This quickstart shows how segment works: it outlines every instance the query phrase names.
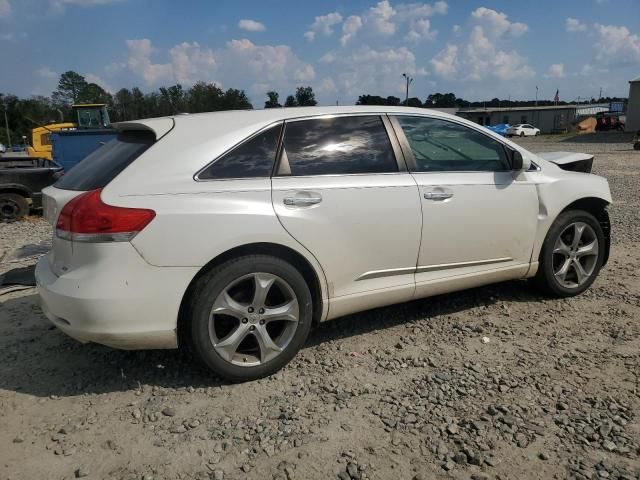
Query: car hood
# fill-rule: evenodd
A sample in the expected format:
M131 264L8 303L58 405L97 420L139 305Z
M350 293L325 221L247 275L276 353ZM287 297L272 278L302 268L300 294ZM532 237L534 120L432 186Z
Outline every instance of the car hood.
M591 172L594 156L589 154L570 152L545 152L535 154L542 159L557 165L564 170L582 172L587 173Z

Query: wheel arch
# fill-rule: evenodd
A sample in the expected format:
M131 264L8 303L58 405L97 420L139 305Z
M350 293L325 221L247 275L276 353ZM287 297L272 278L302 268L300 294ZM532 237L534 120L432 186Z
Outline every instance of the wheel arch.
M28 200L32 198L32 192L26 187L19 184L0 184L0 193L11 193L18 194L24 197Z
M212 269L231 259L250 254L261 254L273 256L289 262L300 271L310 289L313 301L313 325L317 325L322 319L326 310L322 292L323 292L322 284L325 280L323 274L317 270L305 256L290 247L279 244L266 242L258 242L234 247L218 255L201 268L190 282L184 294L179 308L177 329L178 341L185 337L185 329L188 325L188 306L196 284L199 279Z

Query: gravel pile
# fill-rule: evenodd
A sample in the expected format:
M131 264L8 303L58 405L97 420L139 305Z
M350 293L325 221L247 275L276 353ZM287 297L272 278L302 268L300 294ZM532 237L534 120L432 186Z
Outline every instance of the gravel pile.
M542 137L522 140L532 151L582 151L596 153L595 171L609 179L615 201L610 210L613 223L613 250L611 260L592 289L576 299L554 300L541 297L524 282L512 282L358 314L322 324L288 368L270 378L246 384L227 384L211 376L185 353L174 351L125 352L94 345L81 345L52 328L41 313L33 289L0 296L0 479L44 478L67 479L332 479L597 479L640 480L640 177L637 166L640 156L625 136L615 135L572 139ZM37 216L23 222L0 226L0 272L29 263L50 243L51 228Z

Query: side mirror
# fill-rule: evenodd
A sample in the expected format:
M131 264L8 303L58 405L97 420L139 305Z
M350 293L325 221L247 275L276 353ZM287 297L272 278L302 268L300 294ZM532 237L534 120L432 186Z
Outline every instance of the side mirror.
M512 150L511 160L511 164L512 170L516 171L520 171L523 170L524 161L522 155L519 151L514 150L513 152Z
M528 159L525 160L520 152L516 150L511 150L511 167L513 171L528 171L531 165L531 161Z

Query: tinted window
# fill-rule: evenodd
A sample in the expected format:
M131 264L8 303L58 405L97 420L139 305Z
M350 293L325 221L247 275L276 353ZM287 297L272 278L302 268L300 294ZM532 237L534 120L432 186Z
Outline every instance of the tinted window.
M261 132L237 146L230 151L224 154L198 175L198 179L252 178L259 177L270 177L276 154L278 140L282 126L280 124Z
M118 134L117 138L110 141L93 152L86 157L62 177L55 185L58 188L69 190L86 191L104 187L137 158L155 142L155 135L149 131L127 131Z
M347 174L397 172L397 164L384 124L379 116L349 116L289 122L285 128L283 163L288 161L288 165L281 165L280 173L298 175Z
M510 169L504 147L498 142L488 136L468 127L444 120L422 117L398 116L398 120L403 129L415 158L416 166L415 171L421 172L440 171L504 171Z

